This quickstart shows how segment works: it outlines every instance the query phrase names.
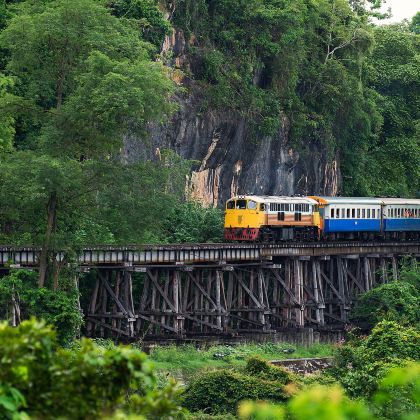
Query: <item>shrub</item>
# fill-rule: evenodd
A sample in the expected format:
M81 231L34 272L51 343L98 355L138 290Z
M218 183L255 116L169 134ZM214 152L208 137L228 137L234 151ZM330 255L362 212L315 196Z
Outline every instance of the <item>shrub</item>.
M65 345L69 345L76 337L79 333L83 320L82 315L78 307L78 292L73 286L69 287L65 290L60 289L54 290L37 287L37 273L26 270L12 271L10 275L0 278L0 303L3 309L0 308L0 316L4 319L10 319L11 316L9 308L12 301L17 302L21 313L21 319L27 319L32 316L40 319L44 319L46 323L54 326L57 331L57 337L60 344Z
M227 370L218 370L220 371L206 372L199 376L188 385L184 394L184 403L186 408L192 411L197 411L204 410L210 413L215 414L227 412L235 413L239 402L246 399L259 400L282 401L286 400L287 396L283 388L283 384L279 382L265 380L255 377Z
M381 285L363 294L356 303L354 308L351 313L350 318L355 323L368 326L370 328L383 319L393 320L401 323L414 324L420 320L420 314L418 310L420 300L415 286L407 282L397 281Z
M395 367L400 366L410 360L420 360L420 332L415 328L402 326L393 321L382 321L374 327L370 336L356 339L337 349L335 360L335 366L332 370L333 375L337 378L351 396L359 396L371 397L378 387L379 383L389 370Z
M284 385L293 381L297 378L288 370L282 367L276 366L271 364L265 360L259 357L252 357L248 359L248 360L243 373L258 377L265 380L278 382Z
M305 390L301 392L289 401L287 405L280 406L263 402L245 401L240 404L238 412L240 420L280 420L285 419L304 420L308 419L315 420L345 419L362 420L367 420L379 418L384 419L400 420L417 419L420 415L419 407L420 383L420 363L414 363L402 368L396 368L390 371L386 377L380 382L379 390L374 396L373 400L368 406L368 401L363 400L353 401L348 398L341 387L336 385L327 387L318 385Z
M124 408L131 413L146 415L149 420L178 413L180 409L176 401L178 390L171 382L158 391L152 366L143 352L126 347L99 348L92 340L83 339L78 347L71 349L61 349L57 344L56 333L43 322L31 320L22 322L18 327L13 328L4 323L0 324L0 418L9 418L26 407L27 413L35 418L51 419L56 418L98 418L105 414L110 415L118 408Z

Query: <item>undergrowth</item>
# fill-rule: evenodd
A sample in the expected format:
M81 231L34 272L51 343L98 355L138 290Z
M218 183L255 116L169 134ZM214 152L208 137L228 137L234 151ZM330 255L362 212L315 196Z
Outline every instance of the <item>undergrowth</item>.
M272 343L263 343L257 344L228 345L223 345L213 346L206 348L197 348L193 345L169 346L161 346L151 349L150 358L158 370L168 372L177 376L178 374L185 375L192 374L204 369L212 369L232 367L245 365L247 359L251 357L258 356L266 360L293 358L320 357L327 357L332 355L334 346L326 344L315 344L309 347L297 346L285 343L278 344Z

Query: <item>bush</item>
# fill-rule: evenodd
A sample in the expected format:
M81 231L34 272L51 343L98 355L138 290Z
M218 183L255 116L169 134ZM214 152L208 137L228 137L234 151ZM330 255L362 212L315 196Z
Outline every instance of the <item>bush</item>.
M0 278L0 303L4 309L0 309L0 316L4 319L11 319L11 304L14 300L19 307L20 311L21 319L27 319L32 316L41 319L45 320L47 324L52 325L57 329L57 333L58 341L63 345L68 345L78 336L83 320L82 315L78 307L78 291L72 286L65 289L52 290L45 288L38 288L37 283L37 273L26 270L12 271L10 275Z
M420 383L420 364L414 363L402 368L395 368L381 381L378 392L374 396L373 400L369 405L362 398L358 401L353 401L348 398L341 387L336 385L327 387L318 385L305 390L301 392L289 401L287 405L275 405L262 402L246 401L241 403L238 412L240 420L280 420L284 419L303 420L309 419L314 420L346 419L359 420L372 420L377 418L395 420L417 419L420 415L419 407Z
M206 372L200 375L188 385L184 394L184 404L186 408L192 411L203 411L214 414L225 413L235 413L239 402L246 399L257 400L286 401L287 395L281 382L264 380L257 377L247 375L227 370L218 370L220 371Z
M248 359L248 360L243 373L250 375L255 376L264 380L278 382L285 385L295 380L296 380L295 376L288 370L283 367L275 366L271 364L265 360L259 357L252 357Z
M374 327L370 336L352 340L347 344L338 348L335 358L335 366L332 370L332 374L340 381L350 396L359 397L363 396L370 398L377 389L380 381L393 368L401 365L411 360L420 360L420 332L415 328L402 326L393 321L382 321Z
M0 324L0 418L10 418L19 411L20 415L25 407L30 416L43 419L62 418L80 419L85 418L99 418L106 414L110 415L118 408L137 414L146 415L148 419L158 419L165 415L172 415L181 411L177 403L177 388L171 382L158 391L152 366L143 352L126 347L101 348L90 340L84 339L72 349L63 349L58 346L55 332L43 322L32 320L22 322L18 327L13 328L4 323Z
M407 282L398 281L381 285L363 294L358 300L350 315L350 320L358 324L372 328L375 324L384 319L393 320L401 323L414 324L420 321L420 313L418 309L420 302L419 296L415 286Z

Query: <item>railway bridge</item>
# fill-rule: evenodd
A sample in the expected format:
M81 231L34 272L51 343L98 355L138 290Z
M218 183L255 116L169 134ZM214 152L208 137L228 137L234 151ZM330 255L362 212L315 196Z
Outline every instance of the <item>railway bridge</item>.
M420 242L349 242L313 243L239 244L235 243L125 246L100 246L83 249L75 261L79 273L90 272L90 277L94 277L88 308L84 308L88 335L134 339L148 337L184 337L202 335L224 335L246 333L270 333L284 329L309 327L319 329L343 328L348 320L349 311L360 293L367 291L378 284L398 279L401 259L406 259L416 265L420 254ZM0 247L0 269L21 268L37 269L40 248L26 247ZM64 261L64 253L55 254L56 261Z

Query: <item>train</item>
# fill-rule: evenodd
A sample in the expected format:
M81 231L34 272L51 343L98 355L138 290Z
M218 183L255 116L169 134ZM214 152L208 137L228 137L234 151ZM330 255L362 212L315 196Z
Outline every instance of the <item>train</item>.
M224 237L226 241L245 242L317 241L346 240L420 240L420 199L369 197L354 197L296 196L291 197L282 196L239 195L227 200L225 210Z

